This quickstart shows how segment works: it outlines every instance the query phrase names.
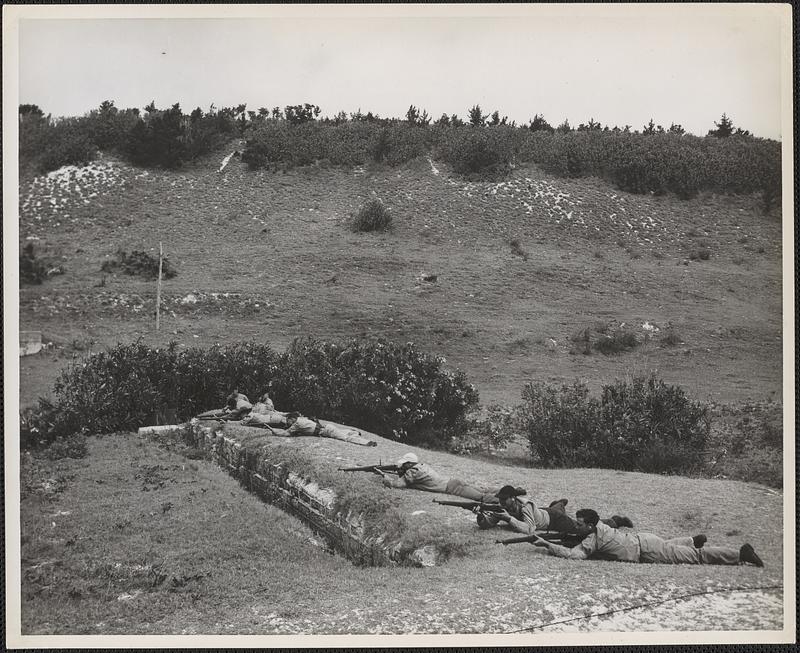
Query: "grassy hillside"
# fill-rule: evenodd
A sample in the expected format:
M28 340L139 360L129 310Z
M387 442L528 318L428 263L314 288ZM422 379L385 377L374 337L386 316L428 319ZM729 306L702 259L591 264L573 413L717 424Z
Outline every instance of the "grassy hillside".
M758 198L702 195L692 200L625 194L593 179L555 179L534 168L517 168L506 182L465 182L450 174L444 164L422 158L399 168L303 168L284 173L250 172L236 157L219 173L220 163L233 147L181 171L143 171L104 158L88 167L33 179L21 188L20 237L39 237L60 256L67 271L39 286L20 289L20 327L40 329L53 346L46 355L22 359L21 404L47 394L56 370L76 353L139 337L151 344L207 345L256 338L281 349L296 336L308 334L326 338L368 334L417 343L422 349L446 356L449 364L465 371L485 402L516 403L523 383L534 378L553 382L582 377L592 386L652 370L697 398L725 402L781 396L781 234L779 217L762 215ZM179 275L163 283L162 331L154 332L154 283L134 277L104 275L99 267L119 249L157 252L159 240ZM620 355L584 354L572 339L587 327L623 322L652 339L635 350ZM380 234L355 234L348 229L349 216L375 193L393 215L394 231Z
M20 327L41 330L49 345L42 354L21 358L21 406L48 395L60 367L90 351L140 338L145 344L198 346L258 339L281 351L297 335L331 338L369 334L414 343L465 372L485 403L517 404L524 382L586 380L590 387L652 371L697 399L739 405L747 400L781 399L781 227L779 215L763 216L759 197L700 195L692 200L625 194L596 179L556 179L533 167L518 167L505 182L464 182L440 162L423 157L401 167L305 168L285 172L249 171L235 156L221 172L221 161L242 144L238 143L180 171L145 171L105 158L89 166L29 179L21 189L20 236L40 238L39 246L62 263L66 273L20 290ZM712 543L736 545L750 539L766 562L766 569L574 563L547 558L528 545L502 548L463 511L441 512L441 527L465 533L468 554L433 569L360 569L325 552L301 524L260 503L210 464L163 445L122 434L90 439L87 458L48 460L43 453L24 454L22 483L23 627L27 633L496 633L574 630L765 629L782 627L782 496L756 484L599 470L533 470L426 452L434 464L466 478L523 485L541 501L567 495L572 509L586 505L630 515L638 528L667 536L705 531ZM155 283L141 278L103 273L100 266L119 250L157 252L160 240L178 276L163 282L161 331L154 332ZM585 353L581 333L623 323L634 331L642 344L621 354ZM362 235L349 230L350 216L376 194L394 217L392 232ZM431 507L429 494L408 491L398 499L409 511ZM366 477L364 491L380 491L376 478ZM716 410L732 422L739 414Z
M212 464L193 458L188 450L128 434L89 438L89 454L85 459L53 461L25 454L22 466L22 629L25 634L323 634L526 633L531 636L563 631L764 630L782 628L782 502L779 494L754 485L727 481L686 479L602 470L514 470L486 464L476 479L488 483L504 479L527 486L539 502L566 495L572 502L631 515L638 529L669 536L707 532L710 544L737 546L749 539L765 561L765 567L678 566L568 561L549 557L527 544L502 547L493 541L507 531L478 531L471 512L432 505L430 493L394 490L410 521L421 510L467 543L466 554L435 568L360 568L326 551L323 544L301 523L272 506L262 504ZM444 453L428 454L435 466L459 474L475 473L474 463ZM364 492L386 492L375 477L364 478Z

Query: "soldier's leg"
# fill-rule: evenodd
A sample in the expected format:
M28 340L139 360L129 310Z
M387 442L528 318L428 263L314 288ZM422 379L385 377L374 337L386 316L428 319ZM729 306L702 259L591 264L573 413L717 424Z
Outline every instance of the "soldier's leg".
M700 553L701 549L697 549L692 545L691 538L679 538L675 540L666 540L651 533L638 533L641 548L640 557L641 562L668 564L701 564ZM688 539L689 545L681 544Z
M497 503L498 499L494 495L488 494L474 487L465 484L459 479L450 479L447 484L446 489L447 493L474 501L480 501L486 503Z
M705 546L701 548L695 548L692 537L682 537L664 541L663 546L660 551L661 560L655 561L673 564L701 564L724 565L737 565L740 560L739 550L727 547L715 547Z
M728 547L712 546L705 546L700 549L696 549L699 553L701 560L703 564L728 565L737 565L740 561L740 550Z

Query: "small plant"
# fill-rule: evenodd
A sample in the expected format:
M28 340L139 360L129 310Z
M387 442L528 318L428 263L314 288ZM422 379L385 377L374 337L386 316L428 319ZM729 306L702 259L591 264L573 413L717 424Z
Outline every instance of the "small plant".
M101 266L101 271L108 273L114 273L118 271L134 276L142 276L152 279L158 278L159 262L157 258L143 251L133 250L130 254L119 248L113 259L105 261ZM162 260L162 278L169 279L176 276L177 272L165 256Z
M690 252L689 258L694 261L699 260L709 260L711 253L710 249L704 247L700 247Z
M351 228L354 232L363 232L386 231L391 229L392 225L392 217L390 213L379 198L373 197L364 204L359 210L352 221Z
M516 434L516 417L513 410L504 406L494 404L485 408L479 413L471 418L466 432L453 439L450 450L461 455L466 455L484 452L489 454L495 451L504 449Z
M49 277L66 273L63 265L56 262L54 258L50 256L42 255L41 251L35 246L33 242L28 242L23 247L19 258L20 274L20 282L27 284L39 285Z
M528 253L523 249L518 238L515 238L510 241L510 245L512 254L520 257L527 261L529 257Z
M638 344L637 338L634 332L623 327L617 327L604 334L600 334L596 341L592 345L593 349L607 355L619 353L635 348Z
M613 325L602 323L597 323L581 329L570 338L575 346L573 353L576 351L588 356L593 351L597 351L606 355L620 353L634 348L639 344L635 333L623 324Z
M660 341L663 345L670 346L678 345L684 342L683 339L672 324L668 323L661 333Z

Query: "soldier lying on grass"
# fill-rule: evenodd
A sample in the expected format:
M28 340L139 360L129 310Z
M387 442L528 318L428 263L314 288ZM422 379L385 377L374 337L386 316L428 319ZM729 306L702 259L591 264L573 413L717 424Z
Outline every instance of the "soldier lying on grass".
M343 427L329 422L323 423L315 418L308 418L297 412L284 412L276 410L268 393L264 393L253 406L247 397L236 390L227 399L227 406L220 411L209 411L198 416L199 419L219 419L225 421L241 421L242 425L264 428L275 435L287 437L304 436L315 436L331 438L365 446L377 446L377 442L365 438L359 430Z
M409 452L402 456L397 462L397 477L381 471L383 486L393 488L409 488L433 492L450 494L485 503L498 503L497 497L493 494L476 488L466 484L461 480L453 478L447 479L425 463L420 463L416 454Z
M697 564L736 565L742 563L749 563L763 568L763 562L750 545L746 543L739 548L704 546L707 539L703 534L666 540L656 535L645 533L636 534L620 531L599 521L599 517L596 511L589 509L577 510L576 517L579 522L589 527L591 532L574 548L565 547L535 536L530 540L533 544L546 548L550 555L572 559L584 559L595 558L633 562L672 564Z
M238 392L238 390L234 390L226 399L226 404L224 408L203 412L196 417L199 419L211 419L225 421L236 421L241 419L248 414L249 414L253 407L246 395Z
M500 522L506 522L513 530L527 534L532 534L536 531L546 531L584 536L591 533L591 527L566 515L565 508L568 500L563 498L552 502L545 508L537 507L531 497L522 498L525 492L507 484L495 496L505 511L487 513L479 511L477 518L479 527L485 529L495 526ZM627 517L616 515L602 521L611 528L632 527L634 523Z

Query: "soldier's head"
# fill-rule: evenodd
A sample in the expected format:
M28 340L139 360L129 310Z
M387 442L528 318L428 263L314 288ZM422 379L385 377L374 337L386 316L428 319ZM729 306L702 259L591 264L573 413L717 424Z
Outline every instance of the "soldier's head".
M418 457L413 452L408 452L402 456L397 460L396 464L401 474L408 470L408 469L419 463Z
M581 524L585 524L590 526L594 528L599 521L599 516L597 512L591 509L579 509L576 513L576 520Z
M511 514L515 514L519 512L521 508L520 501L517 500L517 497L527 494L524 489L513 487L515 486L505 485L495 495L498 499L502 507Z

